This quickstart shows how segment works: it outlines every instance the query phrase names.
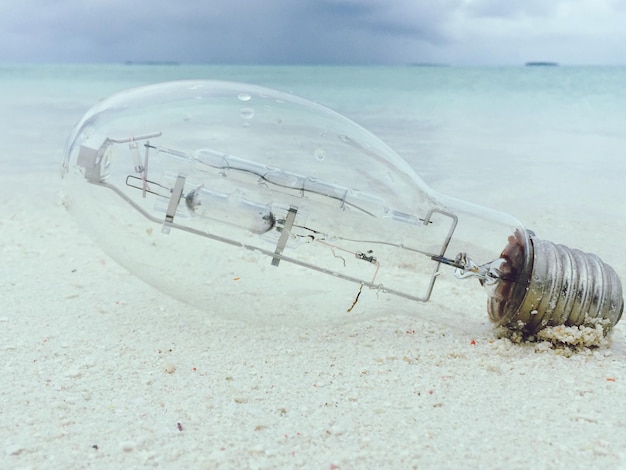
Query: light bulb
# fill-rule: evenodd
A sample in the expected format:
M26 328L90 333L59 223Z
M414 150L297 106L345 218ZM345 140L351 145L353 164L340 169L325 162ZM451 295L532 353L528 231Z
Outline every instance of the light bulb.
M103 100L86 113L69 138L63 165L65 200L69 209L110 255L129 270L157 288L206 311L218 311L238 320L256 318L265 322L306 324L366 317L394 306L420 314L437 291L440 299L462 295L471 287L460 288L463 278L477 279L486 291L488 315L494 323L530 335L549 325L581 325L600 321L607 332L619 319L623 310L622 286L614 270L595 256L540 240L512 216L447 197L431 190L399 156L376 137L348 119L318 104L279 91L236 83L205 81L180 81L132 89Z

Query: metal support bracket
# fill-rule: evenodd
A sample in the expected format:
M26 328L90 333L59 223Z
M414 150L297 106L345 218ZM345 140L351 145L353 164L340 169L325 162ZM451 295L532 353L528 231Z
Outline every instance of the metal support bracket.
M294 223L297 212L297 207L291 206L287 213L287 215L281 233L275 252L275 255L281 255L286 245L292 228ZM272 260L272 265L276 267L280 264L280 257L274 256Z
M182 196L186 177L180 173L177 177L170 199L162 229L162 233L170 233L171 224L173 223L177 208Z

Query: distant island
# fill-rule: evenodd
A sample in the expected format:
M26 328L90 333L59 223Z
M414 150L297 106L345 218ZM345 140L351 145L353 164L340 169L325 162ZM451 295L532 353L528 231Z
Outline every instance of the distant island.
M128 60L123 63L126 65L169 65L167 66L176 65L180 65L180 63L176 61L152 61L148 60L144 61L132 61Z
M556 62L544 61L533 61L529 62L526 62L525 65L528 66L558 66L558 63Z

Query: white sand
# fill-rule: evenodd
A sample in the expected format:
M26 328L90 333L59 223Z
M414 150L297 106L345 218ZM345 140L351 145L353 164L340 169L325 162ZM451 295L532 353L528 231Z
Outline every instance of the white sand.
M547 343L519 344L496 338L481 305L467 306L460 297L441 307L445 318L458 318L458 326L399 315L366 322L314 329L280 328L231 322L186 306L159 293L119 267L85 236L57 200L57 174L41 173L1 178L2 306L0 315L2 367L2 412L0 468L129 468L158 466L168 468L494 468L623 468L626 464L626 405L626 343L623 324L616 328L608 344L570 354ZM616 235L609 230L599 234L586 224L574 236L569 228L581 225L575 216L542 209L534 223L545 229L558 219L554 235L577 237L592 251L595 236L602 250L610 251ZM625 273L622 256L615 267L622 277ZM512 195L500 203L516 200Z

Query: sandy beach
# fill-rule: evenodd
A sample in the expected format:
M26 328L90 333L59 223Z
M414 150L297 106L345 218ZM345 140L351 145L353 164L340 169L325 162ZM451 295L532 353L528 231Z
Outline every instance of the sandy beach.
M626 423L626 410L621 404L626 378L624 326L618 324L607 345L570 354L547 343L513 344L509 339L497 339L479 306L469 311L454 302L441 310L446 319L459 318L456 326L399 315L346 325L303 329L270 327L223 320L220 315L209 315L166 297L119 267L83 234L59 203L55 184L41 185L42 180L55 182L55 174L43 173L2 178L2 195L3 305L1 314L3 370L3 468L133 468L147 466L202 468L415 468L491 468L622 467L626 457L622 447ZM468 330L463 319L471 317Z

